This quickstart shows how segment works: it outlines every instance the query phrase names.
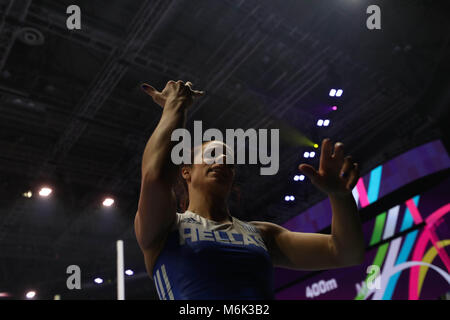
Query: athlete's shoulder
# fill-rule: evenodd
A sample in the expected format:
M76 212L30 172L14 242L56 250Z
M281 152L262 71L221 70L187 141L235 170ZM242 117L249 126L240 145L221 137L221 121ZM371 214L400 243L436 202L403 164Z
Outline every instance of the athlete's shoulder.
M202 224L201 223L196 215L188 211L183 212L185 213L178 213L177 211L177 222L178 224L183 223Z

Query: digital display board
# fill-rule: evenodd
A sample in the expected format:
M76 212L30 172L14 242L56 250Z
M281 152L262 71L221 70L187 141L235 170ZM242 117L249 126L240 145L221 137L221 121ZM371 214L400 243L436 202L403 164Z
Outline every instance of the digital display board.
M437 185L385 210L363 224L363 228L367 249L364 263L359 266L314 272L308 271L296 271L277 268L275 274L276 299L370 299L377 300L402 299L436 299L450 290L450 229L449 202L450 178L447 177ZM376 168L360 179L353 192L359 208L363 208L375 202L383 196L415 180L439 171L445 172L450 167L450 163L447 152L438 140L418 147ZM331 207L327 213L323 212L316 220L315 228L329 226L331 222ZM304 220L295 217L283 225L292 231L309 232L292 226ZM319 203L314 210L326 208L326 203ZM328 216L328 225L324 225L319 219L323 219ZM408 164L400 165L409 158ZM418 169L413 169L415 163ZM390 183L389 187L382 186Z

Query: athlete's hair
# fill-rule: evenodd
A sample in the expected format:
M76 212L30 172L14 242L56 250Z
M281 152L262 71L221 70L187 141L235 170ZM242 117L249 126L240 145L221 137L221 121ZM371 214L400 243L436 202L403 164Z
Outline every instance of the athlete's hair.
M197 151L200 147L199 145L194 148L190 155L191 160L191 164L182 164L178 166L178 171L174 188L175 193L177 201L177 205L179 212L185 212L189 205L189 195L188 188L186 180L182 177L182 169L185 165L191 167L194 162L194 158ZM234 178L232 185L232 189L231 191L233 195L240 202L240 189L236 184ZM201 149L203 146L212 141L206 141L201 144Z

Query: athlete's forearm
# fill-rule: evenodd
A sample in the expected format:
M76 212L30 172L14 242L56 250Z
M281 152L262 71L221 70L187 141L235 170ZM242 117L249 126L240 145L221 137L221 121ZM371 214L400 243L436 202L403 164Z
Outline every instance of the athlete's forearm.
M335 251L340 260L349 264L360 263L364 259L365 247L362 227L355 201L351 193L343 196L328 195L332 209L332 237Z
M147 143L143 153L142 162L142 177L151 181L155 181L161 179L171 179L175 167L170 159L171 150L175 142L170 141L172 133L175 129L184 127L185 125L187 113L182 99L170 99L165 104L161 118L156 128Z

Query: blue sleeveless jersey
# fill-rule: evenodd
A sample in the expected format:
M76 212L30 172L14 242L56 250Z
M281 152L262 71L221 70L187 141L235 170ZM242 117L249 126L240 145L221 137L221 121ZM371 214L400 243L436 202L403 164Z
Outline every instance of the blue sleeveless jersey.
M231 216L232 222L220 223L206 219L190 211L181 214L177 213L176 221L154 266L153 277L160 300L166 300L180 299L195 300L262 299L260 300L274 299L273 286L273 265L265 244L259 232L255 227Z

